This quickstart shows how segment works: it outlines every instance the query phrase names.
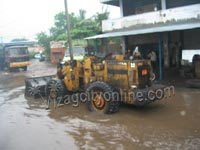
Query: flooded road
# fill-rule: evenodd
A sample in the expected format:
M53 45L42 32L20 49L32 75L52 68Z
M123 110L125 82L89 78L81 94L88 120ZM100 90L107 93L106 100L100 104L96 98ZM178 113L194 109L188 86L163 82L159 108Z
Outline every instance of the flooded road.
M183 150L200 150L200 89L189 89L182 87L176 87L176 95L172 98L159 101L142 108L126 105L122 105L118 113L111 115L100 115L89 112L84 104L82 104L78 107L74 107L71 105L67 105L54 109L45 110L46 105L42 99L26 99L24 96L24 79L28 77L46 75L53 75L56 71L56 67L44 62L33 61L27 72L18 72L10 73L0 71L0 150L23 150L27 149L34 150L41 150L45 149L54 150L71 149L75 150L77 149L98 150L105 149L128 150Z

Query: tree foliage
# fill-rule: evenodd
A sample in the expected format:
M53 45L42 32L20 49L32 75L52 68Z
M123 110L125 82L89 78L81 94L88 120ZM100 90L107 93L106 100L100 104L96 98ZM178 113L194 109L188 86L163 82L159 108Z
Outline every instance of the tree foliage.
M79 14L77 15L73 14L75 13L70 13L69 15L70 19L70 23L72 38L72 40L79 39L83 39L86 37L95 35L101 33L102 29L102 20L104 20L108 19L109 15L109 12L103 7L101 13L96 13L93 17L89 18L86 19L86 11L82 9L79 10ZM50 52L50 41L54 41L67 40L67 31L66 26L67 28L66 20L66 16L65 12L61 12L57 14L56 14L54 18L54 26L50 28L49 33L50 31L50 35L44 32L41 32L37 34L38 43L43 46L44 46L48 55Z
M82 9L80 9L79 12L80 19L83 20L86 18L86 11Z
M44 32L41 32L37 34L38 44L45 47L45 53L48 55L50 55L50 43L52 38L49 36Z
M97 34L102 33L102 22L103 20L107 20L109 18L109 14L110 14L107 9L108 8L102 7L102 13L98 13L98 11L95 16L94 14L94 19L96 23L97 29Z

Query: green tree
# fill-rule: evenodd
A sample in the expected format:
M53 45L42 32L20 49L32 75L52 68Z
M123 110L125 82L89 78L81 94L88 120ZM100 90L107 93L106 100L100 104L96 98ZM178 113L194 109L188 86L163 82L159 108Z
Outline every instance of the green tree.
M41 32L37 34L37 36L38 44L45 47L45 52L47 56L50 56L50 41L53 39L49 36L48 36L46 32Z
M56 14L54 18L54 26L50 28L50 33L53 39L55 39L60 35L64 33L66 33L66 26L65 13L63 12L59 12L61 13Z
M70 14L70 24L72 36L72 39L82 39L89 36L95 35L101 33L102 29L102 20L108 19L109 15L109 13L105 7L102 7L102 12L100 13L96 13L93 17L86 19L86 11L82 9L79 10L79 15L76 15L73 13ZM54 26L50 29L50 33L53 40L57 41L62 40L67 40L66 25L66 17L65 12L61 12L57 14L56 13L54 20Z
M66 40L67 37L66 32L67 31L66 26L66 17L65 12L61 12L57 14L56 14L54 18L54 26L50 28L50 33L52 37L55 41L62 40ZM81 20L73 13L72 13L68 16L70 16L70 23L71 29L75 28L77 23Z
M86 17L86 10L80 9L79 12L79 16L81 20L84 20Z
M91 19L87 19L83 20L76 24L76 28L73 28L72 31L72 35L73 39L82 39L86 37L91 36L96 34L97 28L95 21L90 18Z
M96 22L97 30L96 32L97 34L102 33L102 22L103 20L107 20L109 18L109 14L110 14L107 9L107 7L105 8L106 7L102 7L102 12L100 13L97 12L94 16L95 22Z
M70 23L72 36L72 40L80 39L82 40L86 37L95 35L101 33L102 29L102 20L108 19L109 15L109 13L105 7L102 7L102 12L100 13L96 13L93 17L86 19L86 11L82 9L79 10L79 14L77 15L73 14L75 13L70 13ZM50 41L54 41L67 40L66 17L66 16L65 12L61 12L57 14L56 14L54 18L54 26L50 28L50 36L46 33L45 32L41 32L37 34L38 43L43 46L44 46L46 50L46 54L50 55Z

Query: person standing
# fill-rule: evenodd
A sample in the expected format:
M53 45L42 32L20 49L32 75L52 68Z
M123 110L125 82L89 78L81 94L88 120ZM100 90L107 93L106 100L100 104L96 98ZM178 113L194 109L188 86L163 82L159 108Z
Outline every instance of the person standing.
M135 49L133 52L133 59L141 59L142 57L141 56L141 52L140 54L139 49L137 45Z
M156 59L157 61L157 56L155 52L156 51L151 50L148 55L148 57L151 61L151 65L152 65L154 72L156 70L157 66Z
M128 49L125 55L126 60L127 59L130 59L131 55L131 51L132 50Z

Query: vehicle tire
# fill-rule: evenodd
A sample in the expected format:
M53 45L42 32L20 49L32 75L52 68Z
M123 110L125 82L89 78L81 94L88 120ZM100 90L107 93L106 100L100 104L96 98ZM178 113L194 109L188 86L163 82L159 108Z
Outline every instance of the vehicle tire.
M88 96L87 101L86 103L89 110L93 112L96 112L102 114L111 114L116 112L119 110L120 102L119 95L117 91L115 94L113 94L114 92L113 88L106 83L104 82L97 81L90 84L86 91L87 91ZM116 95L117 93L118 95L118 96Z
M58 104L59 103L63 103L64 91L65 87L64 89L64 85L62 81L58 79L52 78L54 79L49 80L45 88L45 95L48 101L51 100L56 100Z
M23 67L23 70L26 71L27 71L27 66Z
M191 88L200 88L200 79L189 79L191 80L187 80L186 83L186 87Z

